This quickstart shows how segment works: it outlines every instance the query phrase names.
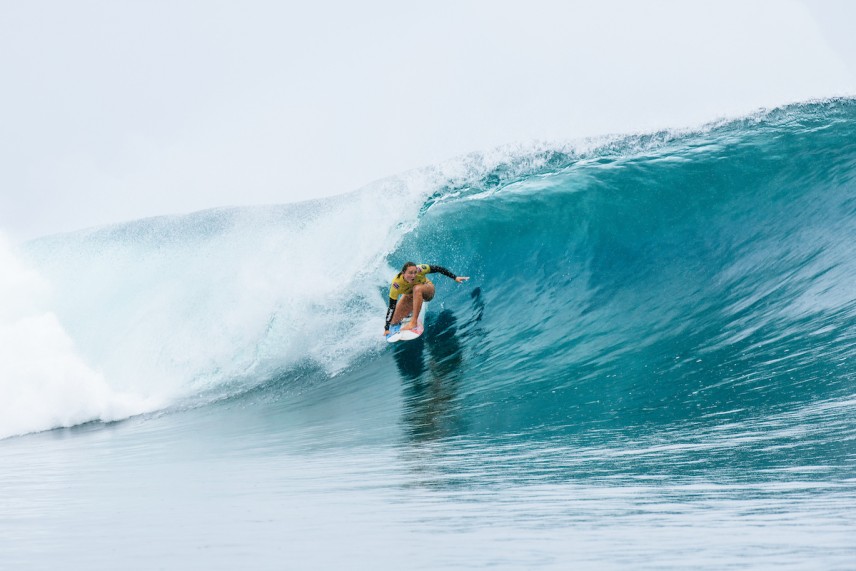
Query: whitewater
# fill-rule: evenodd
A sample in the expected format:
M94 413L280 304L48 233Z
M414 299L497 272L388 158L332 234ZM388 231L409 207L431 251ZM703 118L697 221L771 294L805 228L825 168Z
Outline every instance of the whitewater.
M852 569L856 561L856 212L856 99L840 98L789 105L695 128L601 137L571 143L507 146L390 177L346 195L294 204L219 209L152 218L39 238L18 246L0 242L0 485L0 564L5 568L114 567L119 553L123 567L438 569L476 568L719 569ZM382 337L388 282L404 261L442 265L472 279L464 285L437 275L423 338L389 348Z

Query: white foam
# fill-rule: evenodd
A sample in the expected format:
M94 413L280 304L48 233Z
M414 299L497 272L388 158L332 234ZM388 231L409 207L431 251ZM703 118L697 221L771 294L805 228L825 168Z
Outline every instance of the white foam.
M0 343L0 438L63 426L70 426L93 420L111 420L136 414L155 404L137 396L118 392L111 389L101 374L90 367L77 353L73 342L54 313L47 308L50 292L48 285L38 274L20 262L4 238L0 236Z
M52 286L51 320L40 321L28 354L44 339L35 359L50 360L74 378L60 381L70 388L76 380L95 389L77 399L88 404L84 411L35 424L36 429L88 420L122 417L110 395L132 395L149 406L201 401L243 391L278 374L309 363L334 375L383 342L384 299L381 293L392 274L384 259L414 225L426 196L445 175L421 172L383 180L350 195L295 205L214 210L181 217L155 218L39 240L26 246L27 259ZM52 385L46 380L31 385L32 401L47 400ZM22 358L10 356L6 369L27 368Z

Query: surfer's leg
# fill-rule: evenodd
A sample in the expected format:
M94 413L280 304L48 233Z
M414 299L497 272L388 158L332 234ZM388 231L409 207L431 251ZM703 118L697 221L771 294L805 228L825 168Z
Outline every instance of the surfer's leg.
M412 311L413 305L413 297L411 294L407 294L400 297L397 304L391 321L391 325L400 323L404 317L406 317Z
M429 301L433 299L435 292L435 286L430 283L417 285L413 288L412 303L413 309L411 319L409 323L402 325L401 330L407 330L412 329L417 326L419 313L422 307L423 301Z

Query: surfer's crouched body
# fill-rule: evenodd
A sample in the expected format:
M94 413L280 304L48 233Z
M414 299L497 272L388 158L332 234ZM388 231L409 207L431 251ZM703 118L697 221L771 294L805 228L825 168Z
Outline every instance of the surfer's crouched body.
M418 265L412 262L406 262L399 273L392 281L389 294L389 304L386 316L385 335L389 333L390 324L400 323L405 316L412 314L410 321L406 324L402 325L401 330L408 330L416 327L419 314L423 303L432 300L435 294L435 285L425 276L430 273L440 273L460 283L470 278L458 276L442 266L422 264Z

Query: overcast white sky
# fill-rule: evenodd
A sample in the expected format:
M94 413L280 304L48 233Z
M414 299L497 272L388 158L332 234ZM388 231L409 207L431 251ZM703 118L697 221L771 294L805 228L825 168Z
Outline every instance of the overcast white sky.
M387 1L295 3L272 0L115 0L0 0L0 146L0 230L17 242L40 235L153 215L184 212L218 206L289 202L347 192L374 180L471 152L531 139L565 141L591 135L699 124L719 117L808 98L856 94L856 3L845 0L651 1Z

